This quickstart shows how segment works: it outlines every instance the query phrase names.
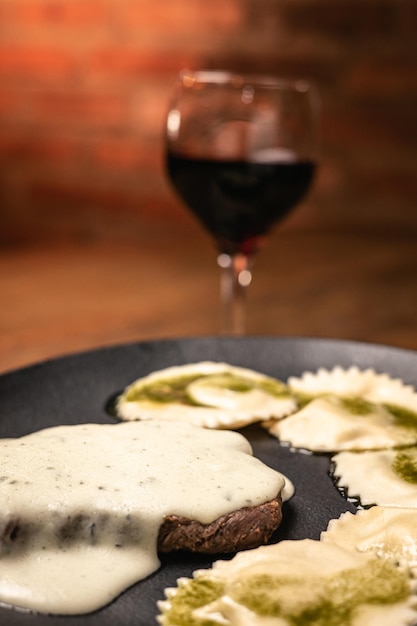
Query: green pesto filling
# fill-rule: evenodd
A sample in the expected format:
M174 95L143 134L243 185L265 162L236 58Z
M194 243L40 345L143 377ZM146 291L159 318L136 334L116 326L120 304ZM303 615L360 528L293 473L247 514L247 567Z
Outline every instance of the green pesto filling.
M259 389L275 397L282 397L289 396L288 390L285 384L279 381L266 379L258 380L254 380L229 373L211 375L193 374L169 378L138 386L134 386L126 392L125 400L131 402L146 401L150 401L158 403L170 403L174 402L194 406L207 406L192 399L188 392L188 386L195 381L201 381L208 386L210 385L240 393L248 392L254 389Z
M297 392L295 395L299 407L302 408L314 400L320 398L336 399L341 405L344 408L353 415L363 416L371 413L374 409L375 405L368 401L358 396L339 396L335 394L327 393L313 395Z
M393 404L385 403L383 406L388 410L393 417L394 421L397 426L411 430L417 430L417 413L409 409Z
M200 619L193 615L193 610L205 606L227 594L234 600L261 617L280 618L290 626L350 626L355 616L357 608L363 605L385 606L405 601L410 595L409 576L388 560L380 559L373 559L361 567L342 571L331 578L304 578L300 576L276 576L267 574L250 576L228 584L227 580L223 583L205 578L189 580L178 589L174 597L170 599L171 606L165 613L165 623L177 626L212 626L219 623L208 619Z
M324 393L315 395L305 394L297 392L295 396L298 405L301 409L317 398L335 398L340 402L341 406L351 413L354 416L363 416L373 414L377 409L378 405L356 396L338 396L335 394ZM417 430L417 413L409 409L395 404L387 403L382 403L381 406L388 411L393 419L394 424L399 427L409 430Z
M314 586L314 581L296 577L289 579L265 575L251 577L238 584L238 593L233 598L260 616L281 618L286 620L290 626L347 626L352 623L357 607L364 605L389 605L406 600L410 594L409 580L406 574L389 561L375 558L360 568L344 570L330 579L322 579L319 588Z
M157 402L162 404L174 402L191 405L197 404L191 400L187 394L187 389L188 385L201 377L201 374L192 374L164 379L139 386L133 386L127 391L125 399L130 402L147 401Z
M312 401L320 396L318 393L316 396L292 390L291 391L299 409L303 408Z
M174 596L170 600L170 608L164 613L165 619L165 623L177 626L218 626L218 623L208 619L198 619L193 616L193 610L203 607L211 603L223 595L224 587L223 582L199 578L190 580L178 587Z
M340 400L343 407L347 410L353 415L361 416L370 414L374 409L374 405L360 397L352 396L350 397L341 397Z
M232 373L227 372L219 374L201 376L202 383L207 385L230 390L235 392L242 393L248 392L254 389L258 389L276 397L289 396L289 392L287 386L280 381L272 379L260 379L256 380L233 374Z
M406 451L402 451L397 453L392 464L392 469L396 475L406 482L413 484L417 484L417 449L414 448Z

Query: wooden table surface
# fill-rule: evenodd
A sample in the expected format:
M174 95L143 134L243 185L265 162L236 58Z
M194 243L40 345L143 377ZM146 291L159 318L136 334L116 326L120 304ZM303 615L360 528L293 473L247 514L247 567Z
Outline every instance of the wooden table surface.
M91 241L3 248L0 252L0 287L2 298L0 313L0 371L4 372L48 358L107 345L158 338L219 335L220 325L219 280L213 244L194 222L146 223L128 242ZM249 292L247 335L325 337L381 343L417 350L417 248L415 235L326 232L276 229L258 256Z

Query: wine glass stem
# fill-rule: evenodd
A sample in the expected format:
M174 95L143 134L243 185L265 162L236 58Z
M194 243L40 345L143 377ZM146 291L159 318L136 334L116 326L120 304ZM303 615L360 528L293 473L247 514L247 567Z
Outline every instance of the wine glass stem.
M222 252L216 259L221 270L220 288L221 292L221 299L223 310L223 318L222 329L224 334L243 335L246 329L246 298L247 288L251 282L253 261L252 257L242 254L229 255Z

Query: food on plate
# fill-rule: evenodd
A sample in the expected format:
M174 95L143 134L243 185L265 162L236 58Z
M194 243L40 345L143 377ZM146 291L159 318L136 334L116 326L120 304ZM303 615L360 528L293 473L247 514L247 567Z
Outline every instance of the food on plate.
M124 420L145 420L157 418L173 419L190 422L208 428L223 428L235 429L251 423L271 418L279 419L295 410L296 404L287 387L283 382L250 369L235 366L225 363L205 361L159 370L137 380L128 386L119 397L116 404L117 415Z
M401 379L393 378L387 373L378 374L375 370L370 368L361 371L356 365L346 368L336 366L331 369L320 368L315 372L304 372L301 377L290 376L287 382L291 389L304 403L319 395L334 394L342 397L361 398L373 403L401 403L405 395L415 399L415 389L410 385L406 385Z
M179 579L177 587L166 590L166 599L160 602L159 622L164 626L291 626L309 624L316 626L403 626L417 623L417 541L413 528L417 499L417 394L414 388L391 376L353 367L309 372L284 382L250 369L209 361L158 370L130 384L117 399L118 424L86 424L52 427L20 438L0 440L0 603L30 610L68 615L91 612L109 603L124 590L158 570L160 553L187 551L209 554L238 553L231 560L217 561L212 568L195 572L193 579ZM259 421L284 444L320 453L334 453L331 463L333 478L349 499L358 498L362 505L380 505L331 521L320 542L306 539L265 546L282 521L282 502L292 497L295 489L288 479L253 456L251 446L243 436L231 430Z
M394 561L379 558L372 554L349 550L332 543L306 539L295 541L286 541L237 554L229 561L217 561L211 569L195 571L193 579L179 578L177 587L165 589L166 599L159 602L159 623L163 626L247 626L293 626L297 625L326 626L404 626L414 624L417 617L417 609L414 595L416 584L406 567L398 567Z
M360 510L355 514L348 512L344 513L337 519L331 520L326 531L321 534L321 541L334 543L344 548L355 549L360 552L373 553L379 557L385 557L411 568L414 577L417 577L417 534L416 530L417 514L415 508L406 508L375 506L366 510Z
M349 497L358 499L363 506L373 505L417 508L417 447L411 447L397 450L382 450L357 453L351 452L341 452L332 457L332 473L339 486L344 489Z
M405 385L401 380L391 378L386 374L379 374L370 369L361 372L356 366L345 370L339 366L331 370L319 369L316 373L306 372L300 378L292 377L288 379L289 388L296 397L301 408L282 420L268 421L265 424L271 434L293 447L317 452L335 452L345 450L365 450L386 449L401 446L410 446L417 443L417 394L413 387Z
M180 547L210 552L210 547L236 550L266 541L281 521L280 500L292 496L293 488L283 475L269 467L253 456L249 442L237 432L204 429L184 423L153 420L114 424L85 424L48 428L20 438L0 440L0 602L32 610L65 614L90 612L108 603L129 586L152 573L159 567L158 549L169 550ZM175 544L177 519L197 522L191 529L188 545ZM212 537L203 534L203 541L198 542L198 533L203 533L205 525L211 529ZM255 519L257 529L250 529Z
M163 553L179 550L184 550L209 554L215 554L231 552L255 547L266 543L282 521L282 499L281 495L267 502L251 506L246 506L227 514L221 516L212 522L204 524L196 520L177 515L167 515L160 529L158 537L158 550Z

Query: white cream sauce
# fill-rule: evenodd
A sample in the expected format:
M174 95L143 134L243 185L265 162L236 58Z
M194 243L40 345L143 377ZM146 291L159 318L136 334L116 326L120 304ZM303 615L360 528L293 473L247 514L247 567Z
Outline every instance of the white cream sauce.
M69 614L90 612L108 603L129 586L158 569L157 540L159 528L166 514L177 514L206 523L239 508L256 505L274 499L283 489L286 481L282 475L253 457L250 444L242 435L233 432L202 429L188 424L156 421L109 425L92 424L49 428L17 439L0 439L0 602L43 612ZM284 497L291 495L291 483L286 491Z

